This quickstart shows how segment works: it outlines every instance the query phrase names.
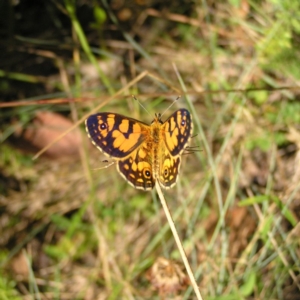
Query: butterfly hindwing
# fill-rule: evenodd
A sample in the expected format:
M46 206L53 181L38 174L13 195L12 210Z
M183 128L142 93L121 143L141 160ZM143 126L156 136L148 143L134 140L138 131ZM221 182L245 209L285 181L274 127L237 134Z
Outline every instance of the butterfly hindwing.
M86 121L86 130L94 145L100 150L107 155L114 158L123 158L127 156L141 144L142 144L150 130L149 125L133 119L114 113L98 113L88 117Z
M181 154L185 148L187 146L191 136L193 127L192 124L192 119L191 115L188 110L184 109L179 109L166 120L163 125L164 127L164 140L167 148L172 156L176 156Z
M176 184L179 173L181 160L180 156L174 157L173 157L166 151L161 162L161 165L159 175L159 180L160 184L163 188L168 189L172 187Z
M147 151L143 146L147 145L142 145L137 149L132 152L129 157L124 160L118 161L117 166L118 170L125 179L133 186L138 189L149 190L153 188L155 184L155 180L153 175L153 171L151 163L151 152Z

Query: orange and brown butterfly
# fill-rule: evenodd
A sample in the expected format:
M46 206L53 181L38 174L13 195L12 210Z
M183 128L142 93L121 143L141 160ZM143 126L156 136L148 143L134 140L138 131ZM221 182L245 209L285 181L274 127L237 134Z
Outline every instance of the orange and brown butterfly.
M178 178L181 160L181 155L188 144L191 137L193 127L191 113L185 109L180 109L175 112L164 122L161 119L161 115L157 113L151 124L149 125L138 120L114 113L108 112L97 113L88 117L85 122L88 135L95 146L106 155L116 160L119 173L135 188L145 190L150 190L154 187L157 180L163 188L168 189L174 186Z

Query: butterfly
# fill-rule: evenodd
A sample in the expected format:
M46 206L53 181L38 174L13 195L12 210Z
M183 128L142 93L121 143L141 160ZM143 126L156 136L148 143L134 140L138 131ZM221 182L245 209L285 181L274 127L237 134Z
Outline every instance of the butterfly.
M125 179L130 184L137 189L150 190L155 186L155 182L158 181L162 188L168 189L174 186L178 178L181 160L181 155L186 147L187 147L191 137L193 128L191 113L185 109L179 109L172 114L164 123L161 119L161 114L155 114L155 118L150 125L135 119L118 114L109 112L104 112L91 115L85 120L86 130L93 144L102 152L106 155L116 160L118 171Z

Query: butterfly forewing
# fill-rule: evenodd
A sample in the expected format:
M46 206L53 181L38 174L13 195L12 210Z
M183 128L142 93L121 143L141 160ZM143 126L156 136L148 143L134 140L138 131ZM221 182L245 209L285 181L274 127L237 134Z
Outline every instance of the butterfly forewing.
M191 115L188 110L184 109L179 109L166 120L163 125L163 131L165 144L169 151L172 156L180 155L187 146L191 136L193 128L192 123L192 119Z
M110 113L98 113L88 117L86 121L86 129L90 138L95 146L110 157L117 158L122 158L126 157L140 145L142 144L150 130L149 125L136 120L118 114Z

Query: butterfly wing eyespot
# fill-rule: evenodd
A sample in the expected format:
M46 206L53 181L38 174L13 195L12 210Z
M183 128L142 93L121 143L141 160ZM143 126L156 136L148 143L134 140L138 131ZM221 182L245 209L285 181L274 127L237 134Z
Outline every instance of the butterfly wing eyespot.
M89 116L86 120L86 130L93 144L101 151L108 156L118 159L124 158L142 144L146 137L150 129L149 125L133 119L114 113L100 113Z
M192 134L193 127L192 124L192 119L191 115L188 110L184 109L179 109L166 120L163 125L163 134L166 146L172 156L180 155L187 146Z

